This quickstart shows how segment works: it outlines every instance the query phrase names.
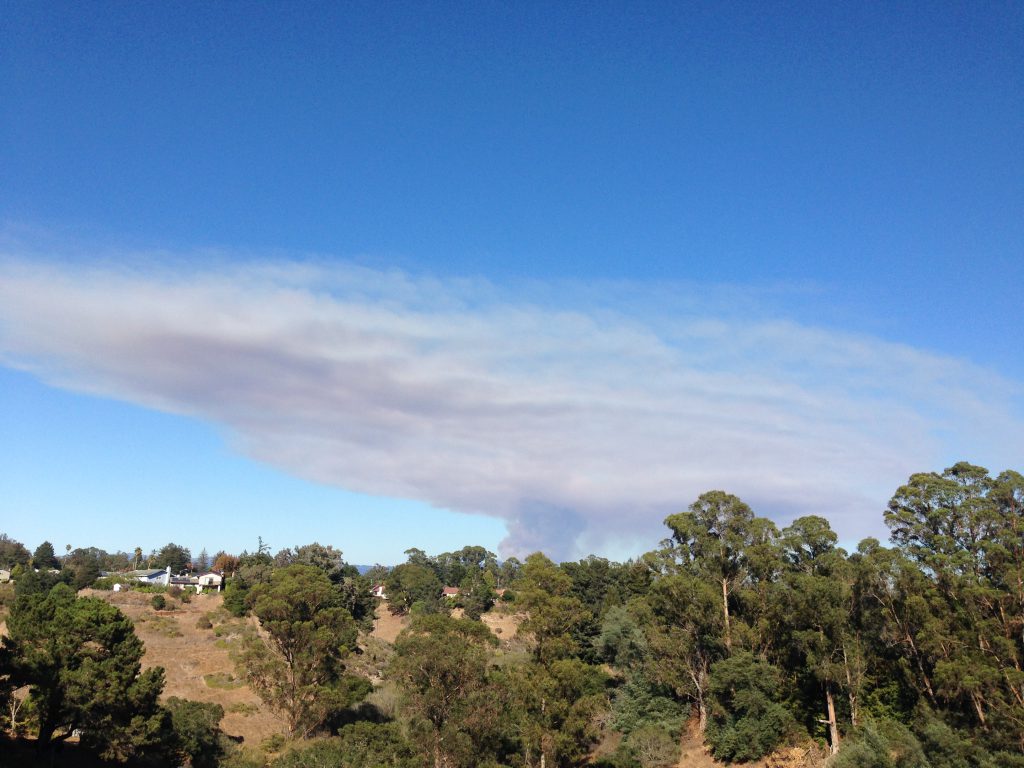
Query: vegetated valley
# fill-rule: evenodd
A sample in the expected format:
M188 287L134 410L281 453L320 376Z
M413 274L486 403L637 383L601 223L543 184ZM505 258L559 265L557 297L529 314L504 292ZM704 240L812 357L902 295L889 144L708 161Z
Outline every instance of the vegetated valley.
M310 544L273 552L260 541L252 553L193 553L173 543L146 554L78 548L58 556L48 541L31 550L4 534L0 541L0 765L415 768L566 768L587 765L615 768L705 767L730 763L785 768L1024 768L1024 477L1015 471L994 474L964 462L940 472L913 474L882 510L891 541L867 539L845 552L825 517L807 516L781 528L726 491L709 491L666 520L666 539L645 555L622 564L595 557L558 564L541 553L502 561L480 546L434 555L413 548L398 566L355 569L333 546Z

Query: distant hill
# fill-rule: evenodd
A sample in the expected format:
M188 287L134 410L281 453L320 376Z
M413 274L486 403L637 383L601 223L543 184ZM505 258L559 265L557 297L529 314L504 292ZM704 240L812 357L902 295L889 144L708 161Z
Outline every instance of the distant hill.
M372 568L377 566L374 565L361 565L357 564L353 567L357 568L360 575L364 575ZM390 568L394 566L392 566L385 566Z

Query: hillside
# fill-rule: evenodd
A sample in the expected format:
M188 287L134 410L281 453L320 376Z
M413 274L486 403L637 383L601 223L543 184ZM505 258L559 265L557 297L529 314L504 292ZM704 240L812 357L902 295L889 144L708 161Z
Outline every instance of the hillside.
M220 704L226 710L222 725L225 733L244 745L258 748L268 737L286 732L284 725L236 675L231 653L233 646L255 628L255 619L237 619L222 609L222 596L215 594L195 596L188 604L168 599L174 610L155 611L151 605L152 594L129 592L114 592L86 589L80 595L100 598L116 606L134 621L138 635L145 643L144 668L162 666L167 674L164 695ZM374 658L353 659L353 665L380 685L377 661L386 657L395 638L408 623L408 617L393 616L382 602L377 609L373 630L361 645ZM501 641L499 654L523 652L522 639L516 639L516 632L522 617L495 609L481 618ZM765 760L747 764L747 768L821 768L824 755L813 749L797 748L785 750ZM720 768L724 765L710 757L698 734L692 729L684 735L678 768ZM614 747L614 733L599 749L599 753ZM212 626L206 629L203 619L209 619ZM0 622L0 635L6 628Z
M233 618L221 607L222 597L216 594L194 596L190 604L168 599L168 603L176 608L172 611L154 611L150 604L152 595L143 593L82 590L81 595L101 598L115 605L134 621L137 633L145 644L143 667L162 666L166 674L165 698L172 696L220 704L226 710L222 725L224 732L248 745L258 745L270 735L284 732L284 725L241 680L236 679L230 651L245 631L253 631L254 619L242 620ZM211 618L212 629L202 629L196 625L204 617Z

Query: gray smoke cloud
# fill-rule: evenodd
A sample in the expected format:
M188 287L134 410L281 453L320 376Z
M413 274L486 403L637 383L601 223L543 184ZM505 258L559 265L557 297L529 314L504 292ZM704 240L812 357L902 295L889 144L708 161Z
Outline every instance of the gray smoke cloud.
M42 263L10 254L0 262L0 361L36 374L49 384L204 419L223 428L237 451L305 478L369 494L418 499L441 508L502 518L508 525L502 553L521 555L539 548L562 558L591 551L626 552L653 545L663 534L661 520L712 487L730 490L781 522L802 514L825 514L846 539L882 533L881 512L890 493L912 472L935 468L957 456L1005 464L1019 459L1021 386L969 363L872 338L781 321L718 312L691 293L686 315L653 320L625 310L589 309L548 300L542 305L507 296L486 281L432 279L352 266L321 267L285 261L160 269Z

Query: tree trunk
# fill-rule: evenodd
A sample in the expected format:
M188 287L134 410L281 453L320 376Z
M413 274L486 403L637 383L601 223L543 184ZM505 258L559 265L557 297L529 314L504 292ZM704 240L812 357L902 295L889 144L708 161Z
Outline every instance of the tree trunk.
M840 738L837 723L834 701L830 685L826 683L825 690L827 710L830 746L830 754L834 755L839 751Z
M844 666L847 682L848 697L850 706L850 711L851 727L856 728L858 724L858 716L857 693L854 684L845 644L843 646L843 656Z
M980 723L982 729L986 729L987 725L981 698L978 694L972 692L970 695L971 700Z
M697 701L698 709L698 727L701 734L705 733L707 722L707 708L703 696L699 696Z
M725 642L727 650L731 651L731 636L730 619L728 603L728 579L724 578L722 580L723 609L724 617Z

